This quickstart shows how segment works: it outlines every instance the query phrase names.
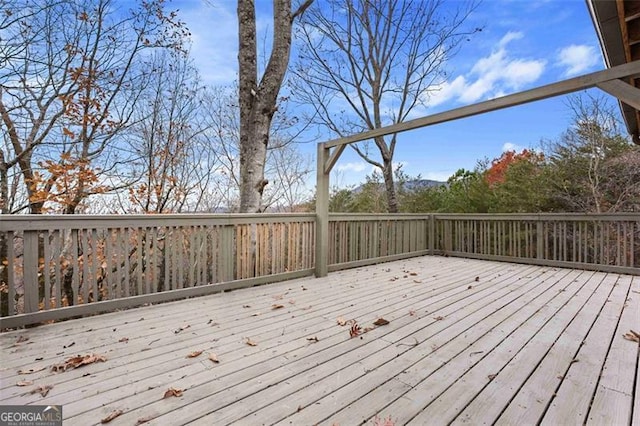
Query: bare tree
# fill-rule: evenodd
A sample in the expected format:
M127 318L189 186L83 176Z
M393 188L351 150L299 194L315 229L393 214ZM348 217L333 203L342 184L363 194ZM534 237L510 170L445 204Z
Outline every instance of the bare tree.
M601 96L578 95L569 97L568 105L572 112L573 120L571 127L556 141L548 143L552 173L553 193L561 208L569 211L592 212L640 211L640 149L623 136L617 106Z
M321 6L313 6L304 16L301 22L299 34L302 44L294 72L293 87L294 96L314 108L316 123L339 136L377 128L404 121L418 107L426 104L432 91L445 80L445 63L456 53L461 42L480 29L465 30L464 22L475 7L474 3L452 5L441 0L411 1L407 0L329 0ZM398 203L394 182L394 169L393 160L397 139L395 134L388 137L378 137L373 140L381 159L377 160L368 143L352 146L363 159L380 170L384 180L389 212L398 212Z
M143 50L155 47L180 49L182 40L187 34L174 13L164 14L163 0L148 1L126 12L119 11L112 0L40 0L26 2L15 11L24 17L4 22L0 55L4 65L0 74L0 114L2 122L4 145L10 147L1 157L0 176L4 195L13 191L4 189L12 168L18 167L27 200L27 205L14 207L15 212L26 208L32 213L41 213L48 201L58 205L57 211L73 214L90 195L104 192L103 177L110 173L119 161L113 152L105 153L129 124L139 96L149 76L149 71L144 64ZM14 14L12 8L3 12Z
M313 0L306 0L293 12L291 0L274 0L273 36L271 56L260 79L258 75L258 61L256 35L256 22L255 5L253 0L238 0L237 12L239 24L239 94L240 124L239 128L240 142L240 212L259 212L263 210L261 203L264 189L268 182L265 178L264 171L272 120L277 108L278 95L288 67L290 53L293 21L310 6Z

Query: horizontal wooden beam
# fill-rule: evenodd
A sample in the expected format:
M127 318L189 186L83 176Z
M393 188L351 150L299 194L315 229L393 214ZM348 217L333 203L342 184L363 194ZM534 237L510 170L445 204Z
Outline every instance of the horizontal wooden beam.
M618 79L604 82L597 84L597 87L615 97L622 102L640 111L640 89Z
M640 60L639 60L597 72L573 78L521 92L463 107L372 130L346 137L325 142L326 147L336 147L391 134L398 133L440 123L456 120L527 103L562 95L585 89L594 87L601 83L612 80L640 75Z

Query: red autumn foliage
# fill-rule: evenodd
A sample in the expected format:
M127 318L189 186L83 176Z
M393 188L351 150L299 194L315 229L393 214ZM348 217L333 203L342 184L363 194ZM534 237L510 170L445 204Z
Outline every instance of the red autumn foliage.
M535 162L541 161L544 159L544 155L528 149L524 149L521 153L517 153L514 151L506 151L499 157L493 160L490 167L487 171L485 177L486 182L491 186L505 182L507 170L514 164L522 161Z

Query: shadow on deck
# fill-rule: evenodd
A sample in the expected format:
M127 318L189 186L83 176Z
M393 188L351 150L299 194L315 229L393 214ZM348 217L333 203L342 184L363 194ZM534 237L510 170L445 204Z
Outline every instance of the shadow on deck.
M640 277L616 274L455 258L421 257L333 273L322 279L306 278L0 334L2 353L0 404L62 404L66 425L96 424L114 412L123 411L110 425L152 424L169 425L192 423L209 425L240 424L381 424L390 417L394 424L444 424L448 423L495 424L640 424L640 370L638 364L638 343L623 337L632 330L640 331ZM52 367L75 355L103 355L106 360L54 373ZM355 320L364 333L350 337L351 324L340 326L337 319ZM182 395L162 398L170 387ZM33 389L52 386L44 397ZM373 326L378 317L389 321L389 325Z

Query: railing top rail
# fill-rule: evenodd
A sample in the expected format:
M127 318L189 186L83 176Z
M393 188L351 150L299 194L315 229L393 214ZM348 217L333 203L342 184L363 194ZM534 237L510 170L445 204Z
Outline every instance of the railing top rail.
M186 214L128 215L0 215L0 232L13 231L60 229L102 229L132 227L170 226L234 225L245 224L282 223L301 221L315 221L315 213L274 213L262 214Z
M538 221L598 221L640 221L640 213L534 213L494 213L472 214L435 213L434 215L436 219L462 220L515 220Z
M352 220L356 221L367 220L402 220L428 219L433 215L430 213L381 213L383 214L375 213L330 213L329 218L330 221L339 221Z

